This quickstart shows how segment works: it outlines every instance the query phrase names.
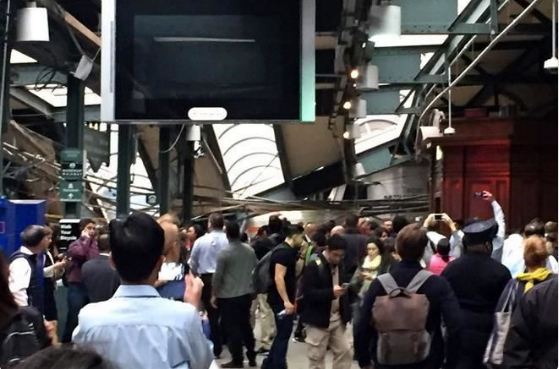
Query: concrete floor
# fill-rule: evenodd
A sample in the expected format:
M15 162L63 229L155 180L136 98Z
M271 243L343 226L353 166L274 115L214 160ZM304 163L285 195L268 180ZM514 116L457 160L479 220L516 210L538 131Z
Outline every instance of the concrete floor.
M306 344L295 342L291 340L289 345L288 360L289 369L308 369L308 361L307 357ZM219 365L230 361L230 357L228 351L224 348L223 354L221 355L221 359L217 361ZM332 355L328 351L326 359L326 368L332 368ZM258 356L257 362L259 368L264 357L264 356ZM352 341L351 331L349 328L347 331L348 340ZM256 323L255 336L259 333L260 329L258 327L258 320ZM350 369L358 369L359 367L355 361ZM245 360L245 368L248 368L248 362ZM257 348L258 346L258 337L256 337L257 341Z

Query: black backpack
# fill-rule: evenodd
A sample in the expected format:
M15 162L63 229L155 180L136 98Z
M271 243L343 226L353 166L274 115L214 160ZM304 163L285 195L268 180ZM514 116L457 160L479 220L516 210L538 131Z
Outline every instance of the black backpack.
M6 325L0 329L0 368L4 369L15 365L24 359L32 355L40 350L40 346L33 324L24 315L21 311L18 311Z

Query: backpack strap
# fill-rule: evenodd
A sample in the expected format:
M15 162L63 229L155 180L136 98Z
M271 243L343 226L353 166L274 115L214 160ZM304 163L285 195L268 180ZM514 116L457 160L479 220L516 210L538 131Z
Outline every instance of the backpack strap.
M390 295L392 291L396 290L400 288L397 284L393 277L388 273L382 275L377 277L377 279L381 284L387 294Z
M406 290L412 293L417 293L417 292L426 281L429 277L433 275L434 274L430 272L425 270L420 270L415 276L406 288Z

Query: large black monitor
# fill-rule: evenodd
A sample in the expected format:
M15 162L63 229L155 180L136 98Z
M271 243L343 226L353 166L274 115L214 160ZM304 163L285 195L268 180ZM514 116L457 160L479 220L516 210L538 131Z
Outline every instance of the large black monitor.
M102 120L107 122L158 123L173 123L197 120L236 122L313 122L315 117L314 0L103 0L102 111ZM198 108L219 108L211 110Z

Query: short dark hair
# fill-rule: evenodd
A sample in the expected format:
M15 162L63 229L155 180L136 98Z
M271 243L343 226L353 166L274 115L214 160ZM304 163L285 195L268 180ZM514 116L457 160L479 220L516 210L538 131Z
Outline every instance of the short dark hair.
M357 228L357 227L359 220L358 216L354 214L351 214L347 216L345 220L345 224L346 228L354 229Z
M391 253L396 252L396 248L395 246L396 242L395 238L391 237L388 237L384 242L384 246L386 253Z
M194 230L197 239L201 237L205 234L204 228L201 225L197 224L193 224L188 228L192 227Z
M376 220L375 219L371 219L368 223L368 227L371 231L375 231L376 229L380 227L380 223Z
M424 254L425 248L428 243L428 239L426 231L422 226L417 223L413 223L403 228L398 235L396 239L396 246L398 253L403 260L407 261L418 262Z
M325 233L320 232L316 232L312 237L311 240L315 243L317 247L325 247L327 244L327 237Z
M26 358L17 365L17 369L32 369L36 368L47 369L56 369L60 368L71 369L114 369L115 367L96 352L79 348L71 348L66 345L61 347L50 347L37 352L33 355Z
M110 245L110 238L109 234L105 233L103 233L98 237L97 244L99 251L103 252L103 251L107 252L111 250Z
M329 251L343 250L344 252L347 248L347 241L340 235L335 234L327 240L327 247Z
M302 226L296 225L290 225L285 228L286 234L286 238L291 238L297 235L300 235L304 234L304 229Z
M392 228L393 230L396 234L400 232L403 228L409 224L409 221L405 216L399 215L392 220Z
M373 233L376 238L378 238L382 237L382 234L385 233L388 235L389 235L389 233L387 229L383 227L379 227L375 229L374 233Z
M157 264L164 250L165 238L163 229L153 218L146 214L140 213L135 213L124 219L116 219L110 222L110 241L112 252L112 257L119 274L124 281L131 282L140 282L148 278Z
M262 236L265 232L268 236L269 234L269 227L266 225L260 227L257 232L257 236Z
M541 237L545 237L545 224L540 220L534 220L529 223L526 226L524 230L525 237L527 238L531 236L536 235Z
M83 218L85 219L81 219L79 225L81 231L82 231L88 226L86 225L92 224L96 224L94 220L90 218Z
M38 225L30 225L21 232L20 236L22 244L27 247L35 247L39 245L43 239L48 234L52 233L52 231L47 232L47 230L45 227Z
M271 234L277 233L281 233L283 225L282 221L278 215L272 215L269 217L268 226Z
M436 250L439 255L441 256L444 261L448 261L449 260L450 248L450 244L449 240L445 237L446 238L441 238L438 242L436 246Z
M209 217L209 222L213 229L223 229L224 225L224 220L223 216L219 213L211 213Z
M229 239L234 240L238 240L240 237L240 226L238 222L234 221L228 221L226 225L226 234Z

